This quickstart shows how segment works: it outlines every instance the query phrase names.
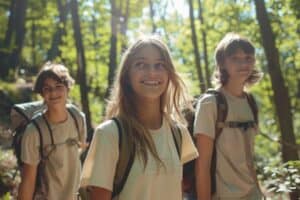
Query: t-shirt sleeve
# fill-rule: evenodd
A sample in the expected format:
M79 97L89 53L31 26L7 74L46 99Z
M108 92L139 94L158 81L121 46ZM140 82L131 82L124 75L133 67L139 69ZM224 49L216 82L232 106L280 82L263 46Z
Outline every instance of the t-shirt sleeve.
M39 136L38 132L36 128L33 124L29 124L25 130L24 134L22 138L21 145L21 158L22 162L23 162L30 165L36 165L38 164L40 160L40 156L39 145L40 145Z
M183 164L198 157L198 152L195 146L191 136L187 129L184 127L181 128L182 138L182 147L181 160L182 164Z
M196 134L201 134L206 135L214 140L215 136L215 126L217 114L216 101L215 97L213 95L209 94L205 95L199 100L196 108L194 126L194 136L198 135Z
M118 145L118 130L116 124L111 120L105 122L96 128L93 139L85 162L83 167L81 183L81 187L88 186L95 186L103 188L112 191L113 187L113 182L117 163L119 154Z

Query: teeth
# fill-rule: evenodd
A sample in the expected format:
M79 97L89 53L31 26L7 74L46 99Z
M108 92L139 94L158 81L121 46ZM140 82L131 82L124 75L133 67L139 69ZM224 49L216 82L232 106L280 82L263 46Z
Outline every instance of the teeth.
M158 85L159 83L159 81L143 81L144 84L153 85Z

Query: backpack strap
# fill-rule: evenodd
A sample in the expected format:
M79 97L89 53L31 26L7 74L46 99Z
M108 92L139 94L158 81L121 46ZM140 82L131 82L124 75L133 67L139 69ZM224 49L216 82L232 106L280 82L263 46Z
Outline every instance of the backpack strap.
M175 145L179 158L179 160L181 160L182 146L182 135L181 131L179 127L176 123L172 123L170 126L173 138Z
M111 119L116 123L118 129L119 143L118 141L119 147L119 158L117 163L115 175L114 179L112 197L116 196L122 191L128 177L130 171L132 167L135 156L135 147L131 148L133 149L128 148L128 138L125 137L127 133L124 133L124 124L123 124L121 119L116 117L115 117Z
M75 123L75 124L77 131L79 141L80 139L80 135L79 124L74 112L76 112L74 111L76 110L72 111L72 107L67 107L67 109L73 119Z
M216 141L219 137L223 129L223 124L225 121L227 117L228 111L228 105L225 97L220 91L212 89L208 89L206 93L214 95L216 99L217 112L217 116L215 130L215 139Z
M38 132L40 144L39 149L42 160L43 159L47 156L44 155L43 148L44 145L43 142L42 132L40 127L37 122L35 118L34 117L31 121L32 123L36 128Z
M246 97L249 105L253 114L254 120L256 123L257 125L258 123L258 107L256 102L252 94L250 93L246 93Z
M214 141L213 148L212 158L210 171L211 175L211 194L214 194L216 191L216 172L217 156L216 145L219 138L222 132L223 128L220 124L224 123L227 117L228 111L228 105L225 97L220 91L212 89L209 89L206 93L214 95L216 99L217 115L216 123L215 128L215 137Z

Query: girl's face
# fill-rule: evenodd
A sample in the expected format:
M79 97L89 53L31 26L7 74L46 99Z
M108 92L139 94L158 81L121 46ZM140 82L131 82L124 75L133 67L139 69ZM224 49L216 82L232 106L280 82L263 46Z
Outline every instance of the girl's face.
M239 82L244 83L248 78L251 74L253 70L255 62L255 58L253 54L246 54L242 49L238 49L234 54L225 58L224 67L229 75L229 81Z
M60 107L65 107L66 101L67 101L68 91L67 87L64 84L57 81L51 78L46 78L43 84L42 92L42 96L49 109L50 109L53 107L62 108Z
M148 100L160 100L160 96L164 93L167 87L169 78L167 69L166 68L166 64L159 51L157 48L151 45L148 45L144 47L134 56L132 64L129 70L129 74L130 84L134 92L137 99L141 101Z

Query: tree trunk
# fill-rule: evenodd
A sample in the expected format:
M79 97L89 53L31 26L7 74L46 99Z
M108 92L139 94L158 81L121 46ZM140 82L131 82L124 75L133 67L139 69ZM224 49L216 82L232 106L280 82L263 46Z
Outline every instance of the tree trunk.
M36 64L36 49L35 51L36 43L36 28L35 19L32 19L31 30L31 49L32 63L35 64Z
M193 8L193 1L191 0L189 0L189 10L190 22L192 34L192 41L194 49L194 53L196 66L198 76L200 87L202 93L205 92L206 87L205 86L205 82L203 76L203 74L201 68L201 64L199 51L198 47L197 36L195 29L194 17Z
M110 0L111 6L111 28L110 47L109 63L108 82L108 86L106 91L105 98L108 98L110 94L110 90L113 84L114 76L117 66L117 24L118 16L116 11L115 0Z
M16 10L16 0L11 0L10 9L10 13L8 21L7 28L4 41L4 46L5 48L9 48L11 44L11 39L13 35L13 33L15 29L15 22L16 24L15 18L16 12L15 14Z
M0 76L1 78L5 78L8 76L10 67L10 59L12 52L11 54L13 44L12 43L13 34L15 33L16 21L16 0L11 0L9 8L9 17L7 25L7 27L4 40L2 44L0 44L0 57L1 63L0 72Z
M81 100L83 112L84 112L86 116L87 128L88 131L92 130L91 116L89 108L88 90L86 78L86 65L84 49L82 37L78 12L78 5L77 0L71 0L71 7L72 21L74 32L75 41L77 53L78 74L80 89Z
M272 88L274 92L274 99L276 111L279 122L280 131L282 140L291 144L295 145L295 137L293 127L293 123L291 109L291 104L289 96L288 89L285 85L285 83L281 72L279 60L279 53L275 43L275 37L270 24L265 6L264 0L255 0L256 11L256 15L259 23L262 40L266 56L268 63L267 67L271 78ZM292 160L298 160L297 150L289 146L284 143L281 143L282 151L282 157L284 162ZM291 199L298 199L299 195L299 190L294 192L290 194Z
M65 1L63 4L62 0L57 0L57 6L59 13L59 21L56 32L54 33L52 41L51 47L48 51L47 55L47 59L51 61L52 60L56 58L57 56L61 56L61 51L59 50L59 46L62 42L62 38L64 34L65 36L65 28L67 19L68 11L68 1Z
M205 66L204 66L206 78L206 84L208 88L212 87L212 85L210 79L210 74L208 58L207 49L207 44L206 31L203 29L201 29L202 41L204 56L204 58ZM204 26L204 20L202 12L203 14L202 4L201 0L198 0L198 13L199 11L198 17L201 25Z
M152 33L155 33L157 28L155 22L154 18L155 14L155 12L153 6L153 1L151 0L149 0L149 6L150 12L150 16L152 24Z
M15 31L15 43L12 54L10 60L10 67L14 68L19 67L21 59L21 55L24 41L25 35L25 23L27 4L27 0L23 0L21 1L16 1L16 8Z
M121 7L122 18L124 19L120 20L120 30L122 41L121 39L122 44L121 42L121 49L123 53L127 48L127 36L128 20L129 16L130 0L126 0L126 3L125 12L123 15L123 10Z

